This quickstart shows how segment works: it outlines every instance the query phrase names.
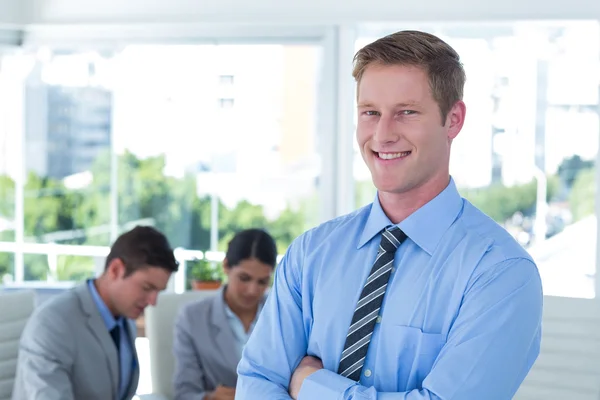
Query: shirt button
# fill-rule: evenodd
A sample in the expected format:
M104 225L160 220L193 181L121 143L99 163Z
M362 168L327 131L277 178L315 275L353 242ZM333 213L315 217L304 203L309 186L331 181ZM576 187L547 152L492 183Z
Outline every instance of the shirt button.
M364 373L364 374L366 377L370 377L372 373L371 370L367 369L366 369Z
M380 316L378 316L376 320L376 323L381 323L382 317Z

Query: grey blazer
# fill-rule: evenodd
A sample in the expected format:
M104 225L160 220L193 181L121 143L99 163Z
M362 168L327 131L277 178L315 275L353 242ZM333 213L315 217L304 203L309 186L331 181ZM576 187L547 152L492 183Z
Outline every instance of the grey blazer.
M237 365L240 360L234 335L226 316L223 288L215 296L187 304L179 311L174 330L174 340L173 349L175 361L175 368L173 380L175 400L199 400L204 398L205 393L212 391L219 385L229 386L235 388L237 381ZM261 301L264 303L266 297Z
M87 282L47 301L35 310L24 329L20 342L17 371L12 400L118 400L119 368L117 351L110 335L88 289ZM136 332L134 321L129 321L129 329L135 364L126 399L130 399L135 395L139 378L139 369L134 343Z

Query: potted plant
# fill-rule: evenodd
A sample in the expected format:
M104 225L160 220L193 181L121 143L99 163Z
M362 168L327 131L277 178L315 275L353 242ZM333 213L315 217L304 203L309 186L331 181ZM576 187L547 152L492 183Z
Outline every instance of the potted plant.
M222 275L221 277L219 266L204 259L196 259L187 262L187 268L189 272L189 276L191 281L191 285L194 290L214 290L219 288L222 283Z

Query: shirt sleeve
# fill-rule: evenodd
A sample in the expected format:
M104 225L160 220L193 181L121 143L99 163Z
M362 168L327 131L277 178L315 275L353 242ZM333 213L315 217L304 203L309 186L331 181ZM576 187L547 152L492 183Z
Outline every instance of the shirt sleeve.
M293 243L277 268L273 286L250 338L243 351L241 360L238 366L238 376L235 399L244 400L267 400L291 399L288 392L291 375L306 354L308 333L305 329L303 322L300 269L303 251L301 243L297 243L302 237Z
M327 370L321 370L308 376L301 389L299 400L317 399L374 400L503 400L513 397L538 356L540 347L543 298L541 281L535 264L526 259L510 259L500 263L478 277L465 293L463 304L449 333L447 341L428 376L423 381L422 389L399 393L378 392L372 387L367 387Z

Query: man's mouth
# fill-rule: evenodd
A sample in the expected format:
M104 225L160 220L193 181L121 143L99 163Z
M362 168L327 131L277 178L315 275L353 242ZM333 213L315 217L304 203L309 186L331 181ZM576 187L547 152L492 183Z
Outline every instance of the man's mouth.
M407 156L411 154L411 151L405 151L401 152L391 153L378 152L374 152L375 155L379 158L385 160L390 160L402 158Z

